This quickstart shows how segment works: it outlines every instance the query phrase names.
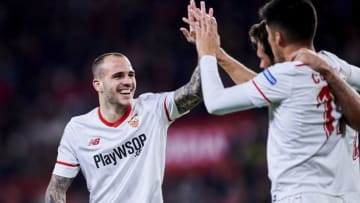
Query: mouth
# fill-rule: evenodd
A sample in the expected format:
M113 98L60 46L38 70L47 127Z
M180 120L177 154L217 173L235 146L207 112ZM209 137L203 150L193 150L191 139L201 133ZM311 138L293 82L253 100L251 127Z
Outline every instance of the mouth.
M118 90L118 92L119 94L127 96L131 94L131 90L129 89L120 89L122 90Z

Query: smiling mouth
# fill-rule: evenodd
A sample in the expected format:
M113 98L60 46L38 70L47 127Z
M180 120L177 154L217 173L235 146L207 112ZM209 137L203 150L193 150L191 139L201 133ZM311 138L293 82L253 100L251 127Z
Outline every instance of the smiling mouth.
M125 95L130 95L131 94L131 90L129 89L126 89L118 91L120 94Z

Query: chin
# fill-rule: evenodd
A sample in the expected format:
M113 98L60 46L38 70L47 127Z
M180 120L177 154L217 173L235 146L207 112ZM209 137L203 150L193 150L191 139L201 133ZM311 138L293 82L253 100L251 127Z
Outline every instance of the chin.
M117 102L120 104L118 105L125 106L130 106L132 103L133 99L131 99L124 101L124 100Z

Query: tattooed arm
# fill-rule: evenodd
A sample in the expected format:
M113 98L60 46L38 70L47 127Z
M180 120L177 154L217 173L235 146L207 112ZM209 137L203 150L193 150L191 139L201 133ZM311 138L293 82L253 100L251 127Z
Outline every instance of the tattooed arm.
M189 82L175 91L175 102L180 114L192 109L202 101L201 85L200 78L200 70L199 66L197 66L193 73L191 78Z
M66 201L66 192L72 182L73 178L68 178L60 176L55 175L53 174L51 178L50 182L46 191L45 199L45 203L65 203Z

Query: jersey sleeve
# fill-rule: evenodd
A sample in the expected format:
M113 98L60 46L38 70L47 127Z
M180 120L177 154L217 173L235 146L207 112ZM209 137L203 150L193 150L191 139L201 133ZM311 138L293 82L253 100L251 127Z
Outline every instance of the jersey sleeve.
M216 58L212 56L203 56L200 60L201 79L204 101L207 111L211 114L221 115L229 113L248 109L258 107L266 106L273 102L281 101L289 96L292 86L292 70L295 64L280 65L274 66L259 74L254 78L251 81L228 88L224 87L217 68Z
M248 85L247 83L227 88L224 87L219 74L217 64L216 58L212 56L203 56L200 60L201 83L204 102L207 110L210 114L222 115L255 107L251 101L245 93L245 89L246 89Z
M319 52L323 55L320 56L326 56L328 57L323 58L331 64L333 65L335 64L334 68L339 69L341 69L337 72L339 72L341 78L345 80L348 84L354 88L359 91L360 89L360 68L356 66L350 64L344 60L339 58L339 57L332 53L327 51L323 51Z
M166 92L163 98L163 110L165 114L166 118L168 122L171 122L184 115L190 112L190 110L187 111L181 114L179 112L177 106L175 102L174 92L168 92L167 94Z
M345 61L340 59L341 69L340 75L341 74L343 74L345 77L345 81L357 90L359 91L360 89L360 68L356 66L350 64Z
M293 81L296 78L293 78L293 71L294 65L291 63L283 63L272 66L260 73L254 78L250 81L251 85L246 90L247 93L252 102L258 107L263 107L275 102L279 102L289 97L291 93Z
M73 148L72 143L74 143L74 140L72 140L75 136L74 132L70 124L69 122L65 128L60 144L58 148L58 152L57 159L54 170L53 169L53 174L69 178L73 178L74 177L78 174L80 167L78 160L77 160L75 152Z

